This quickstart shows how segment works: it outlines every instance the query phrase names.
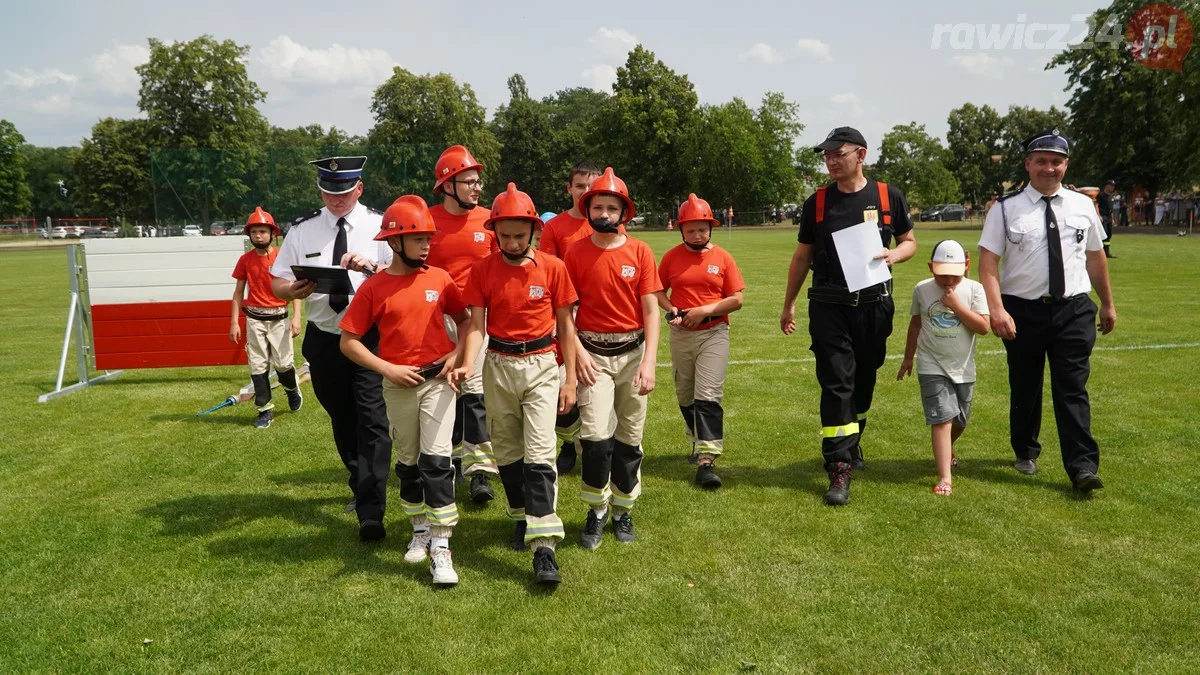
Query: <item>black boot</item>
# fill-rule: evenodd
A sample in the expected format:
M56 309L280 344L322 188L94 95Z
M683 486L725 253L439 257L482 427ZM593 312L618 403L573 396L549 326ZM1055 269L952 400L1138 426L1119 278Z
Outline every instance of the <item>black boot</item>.
M824 500L827 505L836 506L843 506L849 504L849 490L852 477L852 469L850 463L840 462L835 462L826 466L830 482L829 488L824 495Z
M478 505L484 504L494 499L494 493L490 485L488 473L480 471L472 474L470 485L470 495L473 502Z
M561 447L560 452L556 460L556 466L559 474L563 474L568 473L573 470L577 462L577 452L575 444L571 442L564 442Z

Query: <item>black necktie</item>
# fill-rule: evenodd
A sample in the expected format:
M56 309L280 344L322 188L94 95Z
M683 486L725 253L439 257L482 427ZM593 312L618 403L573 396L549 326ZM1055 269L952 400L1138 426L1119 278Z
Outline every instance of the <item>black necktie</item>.
M1061 238L1056 219L1051 206L1053 196L1043 196L1042 199L1046 204L1045 214L1046 236L1049 255L1049 295L1056 300L1065 297L1065 278L1063 262Z
M345 218L339 218L337 222L338 231L335 240L333 250L333 265L336 266L340 265L340 261L347 251L347 247L346 232L345 228L346 222ZM336 312L341 313L347 306L349 301L347 295L343 294L331 294L329 297L329 305Z

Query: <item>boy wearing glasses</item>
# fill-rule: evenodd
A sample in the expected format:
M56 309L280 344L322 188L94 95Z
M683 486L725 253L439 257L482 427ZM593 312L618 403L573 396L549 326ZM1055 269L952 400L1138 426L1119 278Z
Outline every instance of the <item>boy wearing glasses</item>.
M465 292L472 265L499 250L493 233L484 226L489 216L489 209L478 206L483 185L481 174L483 167L463 145L454 145L443 151L436 164L434 191L442 202L429 209L437 229L425 264L443 269L450 274L460 292ZM483 504L495 498L488 476L499 474L487 429L483 396L482 369L485 349L477 354L466 357L475 359L474 376L464 381L459 388L453 437L455 460L464 475L470 477L470 497L475 504ZM457 345L459 337L455 323L447 316L445 322L447 332Z
M822 391L820 404L822 454L831 485L823 497L826 505L848 505L852 468L863 468L860 440L872 400L877 370L883 364L894 315L891 280L850 293L834 244L833 233L865 222L876 223L881 238L880 251L874 258L884 260L889 266L910 259L917 249L905 197L897 188L865 178L863 168L867 143L859 131L850 127L836 127L814 151L822 154L832 181L806 200L801 214L798 244L791 262L780 326L786 336L795 331L794 304L811 269L814 281L809 290L809 329L816 373Z

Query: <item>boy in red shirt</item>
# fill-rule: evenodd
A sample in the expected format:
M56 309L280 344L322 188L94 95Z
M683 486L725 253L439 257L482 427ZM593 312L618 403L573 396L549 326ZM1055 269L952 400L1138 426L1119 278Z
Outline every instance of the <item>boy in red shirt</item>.
M446 334L442 317L449 314L465 331L469 317L459 291L447 271L424 265L436 227L423 198L408 194L396 200L384 213L381 229L375 239L387 241L394 253L391 265L362 282L340 323L342 352L355 363L383 375L383 394L392 435L396 448L401 504L414 529L404 560L421 563L428 555L434 585L456 585L457 581L448 544L459 514L454 500L454 471L451 458L455 387L444 378L462 355ZM383 523L365 520L360 527L360 538L370 542L384 537ZM377 325L380 338L377 357L363 343L361 337Z
M243 231L250 239L253 249L240 257L231 276L237 280L232 300L232 313L229 337L235 344L242 341L239 314L246 314L246 347L248 363L255 392L255 405L258 412L254 426L261 429L269 427L273 419L269 370L273 366L286 394L290 411L298 411L302 404L302 396L296 379L292 338L300 334L300 300L294 300L290 325L284 321L288 318L287 303L272 292L270 270L279 252L270 242L281 233L270 214L256 206L255 212L250 215Z
M498 250L493 232L484 227L490 211L478 205L482 189L481 171L483 167L464 146L456 145L444 150L436 163L434 192L441 197L441 203L432 207L430 212L437 227L426 264L444 269L451 275L460 292L465 290L472 265ZM470 477L470 493L473 503L483 504L495 498L488 477L498 473L487 426L481 375L484 355L482 349L475 356L474 376L463 383L457 402L453 441L456 461L460 464L463 475ZM455 343L460 342L454 322L448 316L445 321L446 330Z
M692 443L691 459L699 464L694 483L704 488L715 489L723 484L713 469L713 462L723 451L723 388L729 357L729 314L742 308L745 284L736 263L728 252L711 242L711 229L718 224L708 203L693 194L680 206L677 223L684 243L666 252L658 269L664 291L671 290L669 301L661 303L667 311L670 328L669 340L677 399L685 421L687 439ZM661 300L668 300L665 291Z
M482 376L488 419L501 480L507 497L509 516L517 522L511 546L518 551L533 547L533 567L537 583L556 584L561 580L554 552L556 542L564 537L563 523L556 513L557 487L554 426L556 414L572 409L576 394L575 368L575 331L571 312L577 296L561 260L531 248L534 234L543 225L529 196L510 182L507 191L495 198L486 226L496 233L501 249L473 266L465 296L472 318L463 353L472 354L489 334ZM563 348L563 358L569 375L560 380L555 354L555 327ZM471 375L473 364L468 362L453 373L455 383Z
M640 468L643 455L641 447L648 395L654 388L659 322L656 296L662 289L650 246L620 233L617 227L633 218L636 211L625 184L608 167L579 201L595 233L568 248L564 262L579 296L576 324L578 332L576 363L583 457L581 497L590 507L580 543L588 550L599 547L610 505L613 509L613 530L618 541L626 544L636 538L630 511L641 491Z

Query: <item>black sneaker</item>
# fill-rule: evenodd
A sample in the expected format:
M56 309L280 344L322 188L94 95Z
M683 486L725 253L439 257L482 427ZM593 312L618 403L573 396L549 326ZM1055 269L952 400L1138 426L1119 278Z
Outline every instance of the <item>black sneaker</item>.
M584 529L581 535L581 544L584 549L588 550L592 550L596 549L600 546L605 524L608 518L607 511L603 519L599 518L593 509L588 509L587 517Z
M301 409L303 401L303 397L301 392L298 388L294 390L285 391L288 404L290 411L295 412Z
M494 493L489 483L489 478L487 473L483 472L477 472L471 477L470 488L470 495L471 499L475 504L480 505L484 504L494 499Z
M627 511L621 517L613 519L613 528L614 534L618 542L625 543L633 542L636 538L636 534L631 516Z
M266 429L271 425L273 418L273 414L271 410L265 410L259 412L253 426L258 429Z
M517 551L524 551L529 549L525 542L525 537L527 529L527 524L525 520L516 521L512 536L509 543L511 549Z
M561 578L555 555L554 550L547 547L540 547L535 550L533 558L533 566L536 582L540 584L549 585L554 585L561 582Z
M849 489L852 476L852 469L850 464L843 462L836 462L831 464L827 470L830 482L829 488L824 495L824 500L827 505L836 506L843 506L849 504Z
M367 520L360 523L359 537L361 542L368 543L382 540L386 535L386 530L381 522L372 520Z
M865 467L865 462L862 448L860 443L851 451L851 468L854 470L863 470Z
M696 485L706 489L716 489L722 487L722 482L719 476L715 473L714 468L711 462L700 463L696 473L694 481Z
M561 447L560 452L556 460L556 466L559 474L569 473L576 466L577 460L577 452L575 444L571 442L564 442Z

